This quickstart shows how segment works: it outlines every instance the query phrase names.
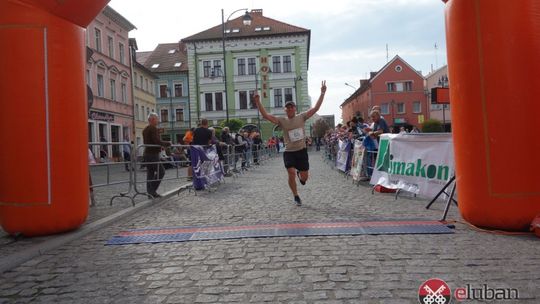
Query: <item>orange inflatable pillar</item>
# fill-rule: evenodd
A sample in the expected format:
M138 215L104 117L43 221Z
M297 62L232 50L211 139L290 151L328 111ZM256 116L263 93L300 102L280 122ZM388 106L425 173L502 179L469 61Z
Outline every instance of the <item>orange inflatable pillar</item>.
M451 82L450 91L452 103L452 113L459 208L464 219L478 226L509 230L525 230L540 211L540 163L539 159L540 145L538 138L538 115L540 111L540 59L540 5L537 0L448 0L446 4L446 27L448 54L448 69Z
M11 234L22 234L28 236L52 234L78 228L85 220L88 213L88 171L87 114L85 68L85 28L109 1L105 0L1 0L0 5L0 142L2 149L0 156L0 223L5 231Z

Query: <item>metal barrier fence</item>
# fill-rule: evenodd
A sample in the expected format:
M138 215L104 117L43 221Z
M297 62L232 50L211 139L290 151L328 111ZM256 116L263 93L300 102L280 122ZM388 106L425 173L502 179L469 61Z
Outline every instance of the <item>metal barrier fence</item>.
M377 156L378 152L377 150L369 151L366 149L364 149L361 166L360 173L360 178L356 181L358 186L360 181L366 181L370 179L374 170ZM338 157L339 147L339 143L336 141L327 142L324 146L324 153L322 153L323 160L328 164L334 169L336 169L336 162ZM351 168L352 160L354 156L353 154L354 148L354 143L355 142L351 143L351 147L347 161L346 168ZM347 170L345 171L341 171L347 179L351 174L351 170Z
M91 206L96 205L93 193L94 188L117 185L126 185L126 190L115 195L110 200L110 206L116 198L129 198L135 206L135 197L142 195L152 197L147 191L139 189L141 184L166 180L180 180L191 181L191 162L189 153L190 145L172 145L168 148L170 153L162 153L157 161L146 161L140 156L146 147L162 148L158 145L140 145L135 148L130 142L89 142L90 194ZM223 156L222 163L224 176L236 178L245 171L254 169L278 154L275 147L271 148L260 145L253 145L251 149L246 149L244 145L232 145L218 144ZM90 156L96 159L93 151L97 151L96 146L100 147L99 152L109 145L113 146L114 150L123 152L122 159L111 160L106 154L99 153L99 162L90 162ZM152 179L147 178L141 181L137 173L146 172L149 165L155 165L157 169L156 178ZM127 170L127 178L117 180L112 178L112 168L122 166ZM92 183L92 172L103 172L105 177L103 182ZM161 170L174 169L176 174L163 178ZM180 170L185 167L187 171L185 175Z

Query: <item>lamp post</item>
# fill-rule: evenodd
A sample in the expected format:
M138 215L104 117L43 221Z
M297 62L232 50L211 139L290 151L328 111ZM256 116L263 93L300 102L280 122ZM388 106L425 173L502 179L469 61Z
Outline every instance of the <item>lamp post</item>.
M169 95L170 105L170 127L171 143L175 144L174 143L174 136L173 132L174 128L174 120L173 111L172 92L172 88L170 87L168 91Z
M226 118L227 126L229 122L228 95L227 79L226 60L226 53L225 44L226 38L225 23L228 22L232 15L240 11L245 11L245 14L243 18L243 24L247 26L251 24L252 19L247 10L247 8L239 9L231 13L225 21L224 14L224 9L221 10L222 14L222 38L223 72L223 79L225 91L225 98Z
M444 75L440 77L438 81L438 86L444 88L448 86L448 77L445 75ZM443 123L443 129L445 133L447 129L446 127L445 114L446 104L443 103L442 105Z
M354 89L355 93L357 89L357 88L347 83L344 83L345 85L350 87Z
M295 94L297 113L299 113L301 109L300 110L298 99L297 82L302 81L303 81L303 79L301 75L300 75L294 78L294 86Z

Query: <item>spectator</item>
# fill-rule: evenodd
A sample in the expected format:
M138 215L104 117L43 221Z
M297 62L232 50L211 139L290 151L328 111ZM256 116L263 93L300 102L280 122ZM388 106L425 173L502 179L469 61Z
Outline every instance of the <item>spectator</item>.
M161 148L153 146L151 147L146 147L143 156L144 162L146 163L147 173L147 193L153 198L158 198L162 196L157 193L157 190L165 173L165 169L160 162L159 164ZM148 119L149 124L143 131L143 141L145 145L150 145L171 146L170 142L161 141L159 137L159 132L157 128L158 121L158 115L153 112L149 114Z

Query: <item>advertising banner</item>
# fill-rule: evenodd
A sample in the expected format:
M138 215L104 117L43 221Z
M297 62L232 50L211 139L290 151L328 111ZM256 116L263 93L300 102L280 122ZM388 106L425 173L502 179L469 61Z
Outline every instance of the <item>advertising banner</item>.
M362 177L366 176L366 172L363 172L362 167L362 166L364 162L364 154L365 149L361 141L355 139L354 144L353 153L351 167L351 175L354 181L358 181Z
M349 158L350 156L351 144L349 141L345 141L339 140L338 145L338 150L336 160L336 168L341 171L346 172L349 170L350 166Z
M370 183L374 185L378 184L390 189L401 189L425 197L434 197L454 174L454 159L452 138L450 133L421 133L417 134L384 134L380 135L379 150L374 171Z
M192 145L190 147L191 163L193 170L193 187L197 190L202 190L219 181L223 180L224 175L222 166L219 160L219 157L215 146L205 147Z

